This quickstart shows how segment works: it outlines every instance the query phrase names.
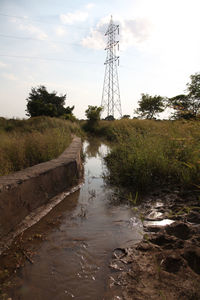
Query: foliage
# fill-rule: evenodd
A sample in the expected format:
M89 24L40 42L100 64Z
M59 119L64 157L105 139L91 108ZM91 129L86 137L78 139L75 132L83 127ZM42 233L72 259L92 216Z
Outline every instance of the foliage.
M93 106L89 105L87 110L85 112L87 119L88 119L86 123L84 124L84 128L85 130L90 132L93 133L98 130L99 123L102 110L102 107Z
M173 108L175 112L174 113L172 117L175 119L196 119L198 116L200 112L200 73L196 73L196 74L190 76L191 82L187 84L187 88L188 94L178 95L174 97L168 99L168 105Z
M71 116L72 116L72 112L75 106L71 107L64 107L66 98L66 95L62 95L58 96L56 91L54 91L51 93L48 92L45 86L40 86L36 88L32 88L28 98L26 99L27 101L27 115L32 117L41 116L59 117L61 116L67 119Z
M105 117L105 120L108 121L114 121L115 119L112 115L108 115L110 116Z
M191 82L187 84L188 96L190 100L190 104L193 115L196 117L199 112L200 108L200 73L196 73L196 74L190 76Z
M139 115L140 117L150 119L154 118L156 114L163 112L165 107L164 102L164 98L160 96L151 96L148 94L141 94L141 100L137 103L139 104L139 108L135 110L135 113Z
M192 186L199 184L200 178L200 155L199 151L200 143L200 121L167 121L145 120L118 120L108 124L114 143L110 153L107 155L106 160L110 173L109 177L112 183L123 186L127 186L139 191L144 191L151 189L155 186L165 184L180 184L185 187ZM101 126L105 128L104 124ZM107 134L108 128L105 132ZM109 134L108 139L110 140Z
M189 95L181 94L174 97L168 99L168 105L174 109L173 119L190 119L193 117L193 113L190 110L190 100L188 96Z
M121 119L130 119L130 115L123 115Z
M0 175L5 175L22 169L54 158L61 154L71 141L71 134L75 134L80 135L80 127L75 123L68 121L55 118L43 117L37 117L26 120L18 120L14 119L8 120L0 117Z
M87 119L92 122L96 122L100 120L101 110L102 112L102 107L92 106L89 105L87 110L85 112Z

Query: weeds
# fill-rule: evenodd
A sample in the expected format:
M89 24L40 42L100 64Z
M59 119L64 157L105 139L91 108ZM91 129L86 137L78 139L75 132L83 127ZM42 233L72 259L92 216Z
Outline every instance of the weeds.
M106 122L111 129L105 131L105 126L103 122L102 126L106 136L107 132L113 132L113 140L115 140L114 146L105 159L110 172L109 178L114 184L130 187L137 191L142 192L159 185L164 184L180 184L185 187L192 186L200 183L200 122L196 121L189 121L185 122L179 121L164 121L142 120L119 120L121 121Z
M42 117L38 117L25 120L19 120L15 119L9 120L0 117L0 175L5 175L22 169L54 158L61 154L70 143L72 139L72 134L80 134L80 128L78 124L68 121L54 118Z

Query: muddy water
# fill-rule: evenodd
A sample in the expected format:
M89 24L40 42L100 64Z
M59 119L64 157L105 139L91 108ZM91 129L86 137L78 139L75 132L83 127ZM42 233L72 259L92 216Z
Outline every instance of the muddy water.
M109 289L108 285L109 277L113 275L108 263L111 259L113 249L139 241L142 237L142 225L140 220L135 211L126 205L120 204L116 204L112 201L114 190L105 184L102 174L106 169L103 160L103 156L110 150L106 145L93 142L91 143L85 142L84 149L86 157L85 162L85 180L83 185L80 190L69 196L50 213L31 229L32 233L40 228L40 232L44 232L46 239L40 242L37 247L33 265L28 260L18 276L18 284L12 291L12 299L34 300L55 299L53 300L72 299L90 300L119 299L109 297ZM59 219L59 221L49 227L47 225Z

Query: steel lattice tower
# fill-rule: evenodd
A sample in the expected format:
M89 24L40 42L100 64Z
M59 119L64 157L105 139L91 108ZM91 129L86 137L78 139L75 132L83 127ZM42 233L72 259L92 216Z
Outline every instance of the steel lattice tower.
M103 107L104 111L106 111L108 116L112 115L114 117L115 112L117 111L121 118L122 114L120 95L118 76L117 68L119 65L119 56L117 56L117 47L119 51L119 41L116 41L116 33L119 34L119 25L114 24L111 15L111 19L107 30L105 34L106 37L107 35L107 45L105 49L107 52L106 60L104 64L105 64L105 73L103 89L101 106Z

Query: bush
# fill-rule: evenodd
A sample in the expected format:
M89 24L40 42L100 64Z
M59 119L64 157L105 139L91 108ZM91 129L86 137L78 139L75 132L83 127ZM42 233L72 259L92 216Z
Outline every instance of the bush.
M122 120L113 122L112 129L116 143L106 158L106 162L110 171L109 178L113 183L131 187L138 190L143 191L150 189L154 186L167 183L173 184L178 183L186 186L190 186L195 184L199 184L200 176L200 154L199 150L200 144L200 122L161 121L161 122L146 120Z

